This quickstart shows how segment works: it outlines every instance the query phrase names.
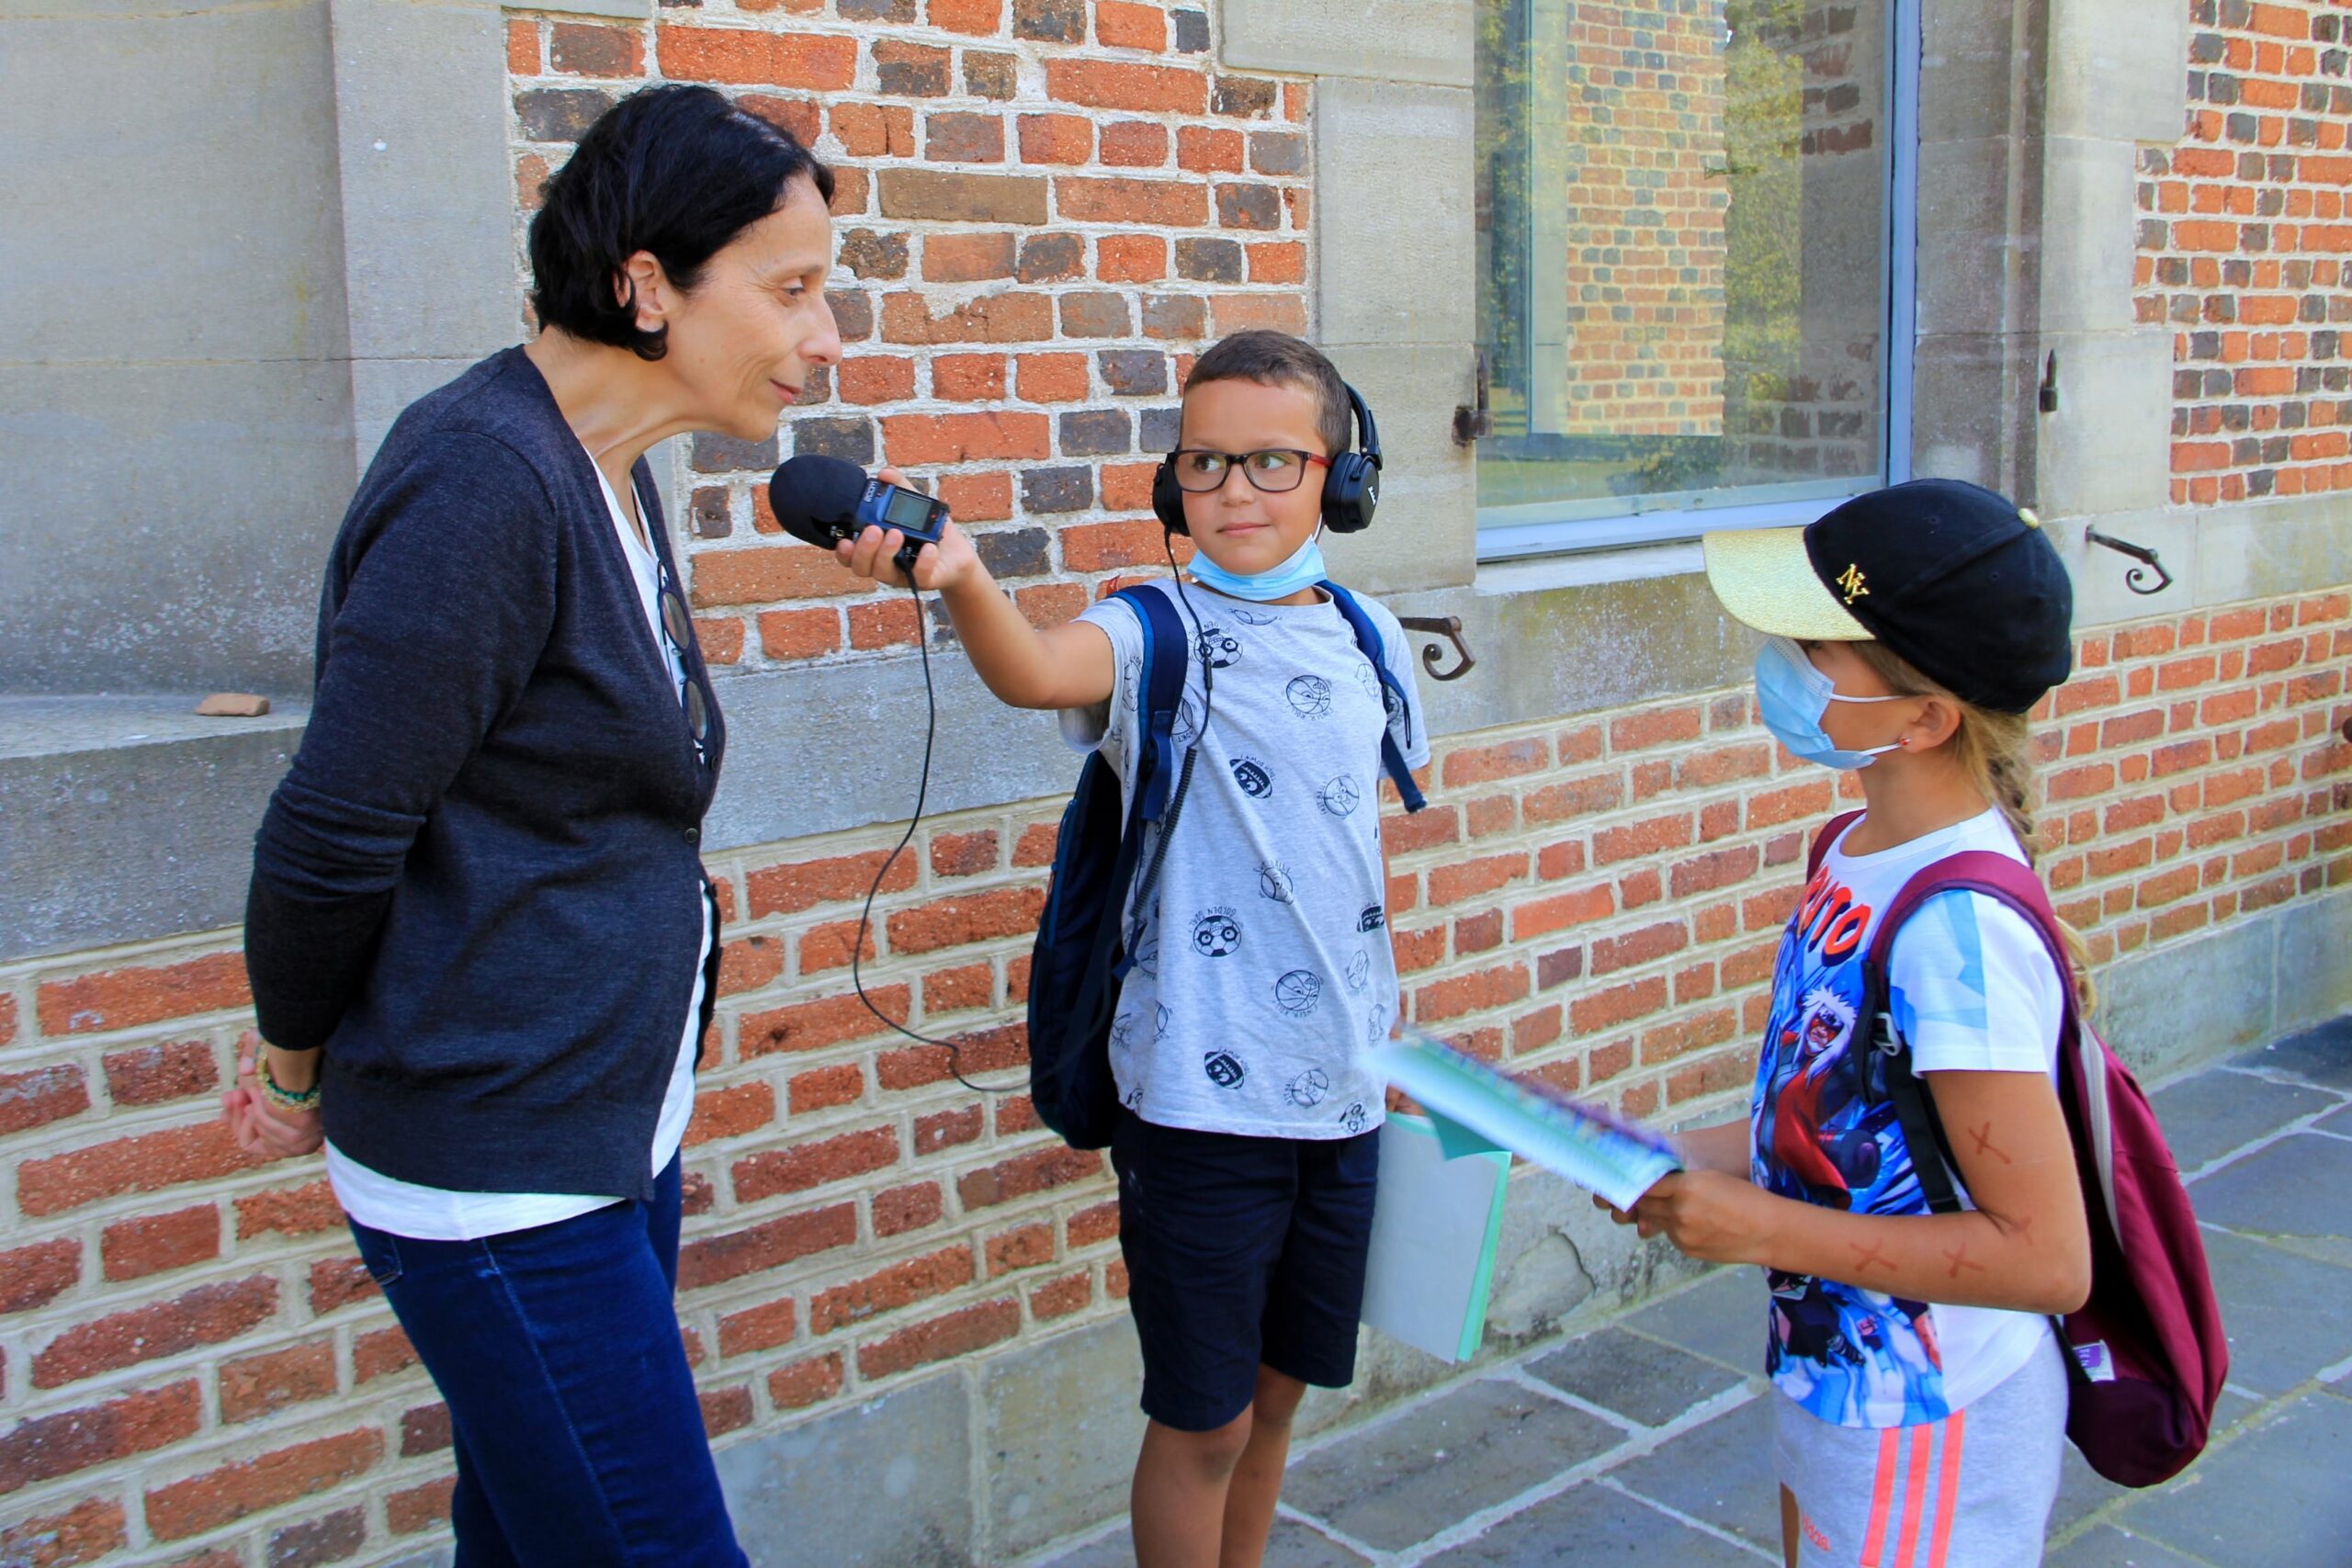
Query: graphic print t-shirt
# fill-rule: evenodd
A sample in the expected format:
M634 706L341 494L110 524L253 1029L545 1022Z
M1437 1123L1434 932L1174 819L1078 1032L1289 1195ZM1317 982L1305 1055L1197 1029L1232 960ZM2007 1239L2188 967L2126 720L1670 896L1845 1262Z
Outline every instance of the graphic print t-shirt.
M1912 875L1938 859L1972 850L2026 859L1999 812L1985 814L1883 852L1851 856L1834 844L1804 891L1778 953L1772 1005L1751 1107L1752 1179L1773 1193L1861 1214L1928 1213L1912 1160L1940 1156L1907 1147L1891 1101L1861 1093L1863 959L1881 914ZM1818 1418L1845 1427L1884 1427L1938 1421L1991 1389L2027 1361L2050 1325L2034 1314L1900 1299L1857 1284L1771 1270L1767 1364L1776 1386ZM2061 978L2030 923L2002 904L1957 890L1928 900L1898 932L1889 960L1889 1013L1918 1071L2055 1072L2064 999Z
M1382 1088L1365 1066L1368 1051L1386 1040L1396 1015L1397 983L1386 924L1379 819L1383 734L1393 733L1409 766L1425 763L1429 751L1405 638L1393 615L1368 599L1359 600L1379 631L1386 669L1408 700L1396 712L1335 603L1265 606L1187 588L1214 682L1207 727L1150 909L1144 912L1111 1032L1111 1056L1122 1102L1146 1121L1170 1127L1306 1139L1349 1137L1381 1123ZM1127 604L1107 599L1083 614L1113 641L1116 685L1106 706L1063 712L1064 738L1082 751L1101 747L1123 782L1134 779L1142 649L1142 626ZM1191 659L1173 736L1179 757L1202 732L1204 657ZM1147 585L1167 595L1188 633L1194 620L1170 581ZM1157 839L1141 847L1148 865Z

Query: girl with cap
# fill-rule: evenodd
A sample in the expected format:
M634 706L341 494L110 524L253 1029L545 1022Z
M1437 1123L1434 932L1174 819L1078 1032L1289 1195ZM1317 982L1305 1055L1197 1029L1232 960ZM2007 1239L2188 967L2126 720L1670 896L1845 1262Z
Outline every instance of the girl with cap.
M1858 773L1867 808L1827 842L1781 942L1749 1118L1680 1136L1686 1170L1664 1179L1619 1219L1702 1260L1762 1265L1770 1281L1768 1353L1786 1560L1792 1564L2034 1564L2056 1489L2068 1400L2067 1371L2049 1317L2080 1305L2089 1288L2089 1241L2072 1145L2054 1088L2060 1028L2069 988L2087 992L2080 964L2060 975L2032 925L1996 900L1962 890L1935 895L1900 927L1887 960L1887 1009L1950 1135L1963 1212L1930 1213L1914 1167L1939 1152L1908 1145L1891 1100L1863 1077L1871 1043L1861 973L1879 916L1915 872L1961 851L1987 851L2031 863L2030 710L2070 670L2070 581L2033 514L1973 484L1925 479L1858 497L1805 528L1713 534L1703 540L1710 582L1731 615L1766 635L1756 675L1762 721L1798 760Z

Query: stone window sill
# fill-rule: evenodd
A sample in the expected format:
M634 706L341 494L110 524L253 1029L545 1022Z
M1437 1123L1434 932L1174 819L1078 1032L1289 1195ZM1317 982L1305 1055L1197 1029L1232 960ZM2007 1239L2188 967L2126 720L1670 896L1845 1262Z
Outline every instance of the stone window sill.
M255 829L267 798L291 757L308 716L308 703L288 702L259 718L198 718L191 695L0 696L0 961L226 927L240 919Z

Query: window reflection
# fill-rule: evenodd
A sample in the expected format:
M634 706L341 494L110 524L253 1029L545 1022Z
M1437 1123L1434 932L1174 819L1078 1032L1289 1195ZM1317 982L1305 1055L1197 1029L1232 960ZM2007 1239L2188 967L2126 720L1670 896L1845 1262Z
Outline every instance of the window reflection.
M1888 257L1888 0L1649 0L1644 4L1588 4L1578 0L1479 0L1477 183L1481 343L1492 380L1493 434L1479 445L1480 506L1486 525L1853 492L1883 473Z

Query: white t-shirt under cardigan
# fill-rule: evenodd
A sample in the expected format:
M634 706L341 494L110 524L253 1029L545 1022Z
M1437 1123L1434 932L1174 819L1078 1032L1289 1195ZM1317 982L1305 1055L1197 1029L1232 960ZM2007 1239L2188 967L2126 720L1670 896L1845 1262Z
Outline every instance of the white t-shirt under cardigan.
M1189 586L1189 605L1166 579L1145 587L1168 595L1188 633L1197 610L1206 660L1215 669L1205 736L1112 1024L1111 1059L1123 1104L1153 1124L1246 1135L1321 1140L1347 1137L1381 1123L1384 1094L1366 1055L1387 1038L1397 1013L1397 981L1387 927L1380 821L1383 736L1392 730L1409 766L1426 762L1429 751L1406 639L1393 615L1369 599L1360 601L1379 631L1386 669L1408 698L1404 714L1387 716L1381 683L1336 604L1257 604ZM1064 737L1078 750L1102 749L1123 781L1134 778L1143 630L1129 605L1110 598L1083 613L1112 639L1115 686L1106 706L1063 712ZM1191 658L1173 737L1180 755L1201 734L1204 663Z
M349 1217L378 1231L411 1239L465 1241L556 1223L621 1201L619 1198L572 1193L463 1192L398 1180L345 1157L331 1142L323 1147L327 1171L337 1201ZM707 902L698 886L691 891L701 909L702 946L695 964L684 1031L658 1121L651 1153L651 1170L657 1176L677 1154L693 1111L696 1028L703 998L705 966L714 936ZM660 626L658 564L600 468L595 471L621 547L630 566L650 632L682 698L684 671Z

